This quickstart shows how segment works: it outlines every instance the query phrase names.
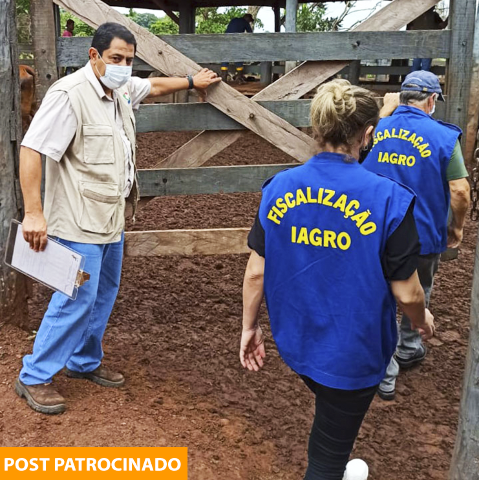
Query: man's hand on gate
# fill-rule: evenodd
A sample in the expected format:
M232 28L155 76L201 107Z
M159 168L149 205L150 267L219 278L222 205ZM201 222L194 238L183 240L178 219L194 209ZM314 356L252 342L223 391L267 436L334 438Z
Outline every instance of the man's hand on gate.
M203 101L206 97L207 93L207 88L212 84L216 83L221 82L221 78L217 74L211 70L205 68L193 76L193 81L194 87L198 92Z
M37 252L44 250L47 244L47 224L42 211L37 213L29 213L25 214L22 225L24 239L29 243L31 248Z

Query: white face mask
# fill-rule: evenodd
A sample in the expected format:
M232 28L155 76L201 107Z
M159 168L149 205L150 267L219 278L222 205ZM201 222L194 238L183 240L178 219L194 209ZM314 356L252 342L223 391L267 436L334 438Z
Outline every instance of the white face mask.
M132 73L132 66L123 66L110 64L106 64L103 60L99 54L99 57L106 66L105 74L99 78L102 84L106 87L110 89L115 89L119 88L128 82L131 77ZM99 73L98 68L97 71Z

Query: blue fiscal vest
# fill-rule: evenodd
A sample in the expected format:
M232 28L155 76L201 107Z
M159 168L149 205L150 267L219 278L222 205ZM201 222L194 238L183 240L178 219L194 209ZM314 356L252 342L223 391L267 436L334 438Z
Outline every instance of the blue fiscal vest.
M380 384L395 348L397 339L396 304L388 283L384 277L381 262L387 240L402 221L414 197L413 192L391 180L368 171L356 162L346 162L346 156L332 153L321 153L303 165L280 173L265 183L258 216L265 232L265 271L264 284L266 301L273 335L282 358L293 370L329 387L347 390L361 389Z
M411 188L418 196L414 209L414 213L421 246L421 254L442 253L447 247L447 221L450 195L446 172L456 143L462 132L458 127L435 120L429 115L415 107L401 105L392 116L382 119L376 129L373 149L362 165L371 171L385 175Z

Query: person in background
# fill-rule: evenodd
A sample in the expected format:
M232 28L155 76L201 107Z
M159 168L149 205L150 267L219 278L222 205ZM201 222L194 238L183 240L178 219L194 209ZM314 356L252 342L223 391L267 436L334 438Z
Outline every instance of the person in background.
M372 149L363 164L366 169L389 177L411 188L417 195L414 213L421 246L418 267L419 277L428 306L432 290L434 278L439 266L440 255L448 247L455 248L462 242L466 211L469 206L470 190L460 144L461 131L457 126L438 121L432 118L437 100L444 101L438 78L432 72L418 71L409 74L402 85L400 96L391 93L385 97L385 103L381 113L382 118L377 127ZM378 395L385 400L394 400L396 379L400 368L409 368L423 361L427 353L420 336L411 324L407 311L402 314L400 336L396 353L378 390ZM448 209L453 217L448 225Z
M66 24L66 28L62 34L62 37L73 37L73 35L75 24L73 20L72 19L68 19Z
M316 396L316 411L309 442L309 461L304 480L366 480L367 467L357 476L352 465L345 471L358 432L394 352L397 340L396 301L427 340L434 332L433 316L425 307L424 295L416 270L420 247L413 214L415 195L411 190L391 180L368 171L358 163L360 152L368 146L379 118L379 109L375 98L369 91L351 85L347 80L335 80L320 87L311 105L311 121L319 153L303 165L281 172L264 183L260 207L248 239L248 245L252 250L245 273L243 288L243 327L240 349L240 361L244 368L254 372L263 367L265 354L264 337L258 321L259 308L265 295L274 340L282 358L302 379Z
M434 6L412 22L407 26L407 30L441 30L446 28L448 24L448 19L443 20L437 12ZM413 60L411 72L420 70L430 71L432 63L432 58L417 58Z
M254 17L250 14L246 14L242 17L234 18L230 21L228 25L225 33L252 33L252 26L254 23ZM244 83L244 66L242 62L236 62L236 73L235 80L239 83ZM221 65L221 77L223 81L227 82L228 72L228 62L223 62Z
M68 19L66 24L66 28L63 33L61 37L73 37L73 35L75 24L73 20L72 19ZM66 67L65 71L65 75L69 75L75 71L75 67Z
M118 23L103 23L93 37L87 64L76 72L57 81L48 91L22 143L20 154L20 179L25 209L23 224L24 237L34 251L45 250L48 234L85 257L85 271L90 274L90 280L80 288L75 302L59 292L53 294L36 336L32 354L23 357L23 367L15 384L16 393L26 400L31 408L42 413L55 414L63 412L66 407L65 400L52 383L52 378L66 366L65 373L70 378L90 380L104 387L121 387L125 381L124 376L103 364L102 339L119 289L123 252L125 217L125 204L130 204L133 215L139 198L135 157L136 136L134 111L143 99L194 88L204 95L209 86L222 80L213 72L205 68L195 75L184 78L166 77L143 79L132 77L132 65L136 50L136 39L128 29ZM45 198L42 206L41 186L42 171L42 154L46 156L45 181Z

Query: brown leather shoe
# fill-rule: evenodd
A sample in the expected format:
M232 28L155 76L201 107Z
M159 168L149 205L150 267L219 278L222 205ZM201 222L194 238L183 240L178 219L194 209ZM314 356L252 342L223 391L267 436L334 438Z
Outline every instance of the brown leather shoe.
M35 411L46 414L58 414L64 412L66 409L65 399L57 392L51 383L47 384L30 385L26 385L17 378L15 385L15 390L19 397L26 399L28 405Z
M93 381L93 382L105 387L111 387L115 388L120 387L125 383L125 379L121 373L111 371L111 370L104 366L100 365L98 368L91 372L84 373L73 371L65 367L65 372L68 377L78 379L87 379Z

